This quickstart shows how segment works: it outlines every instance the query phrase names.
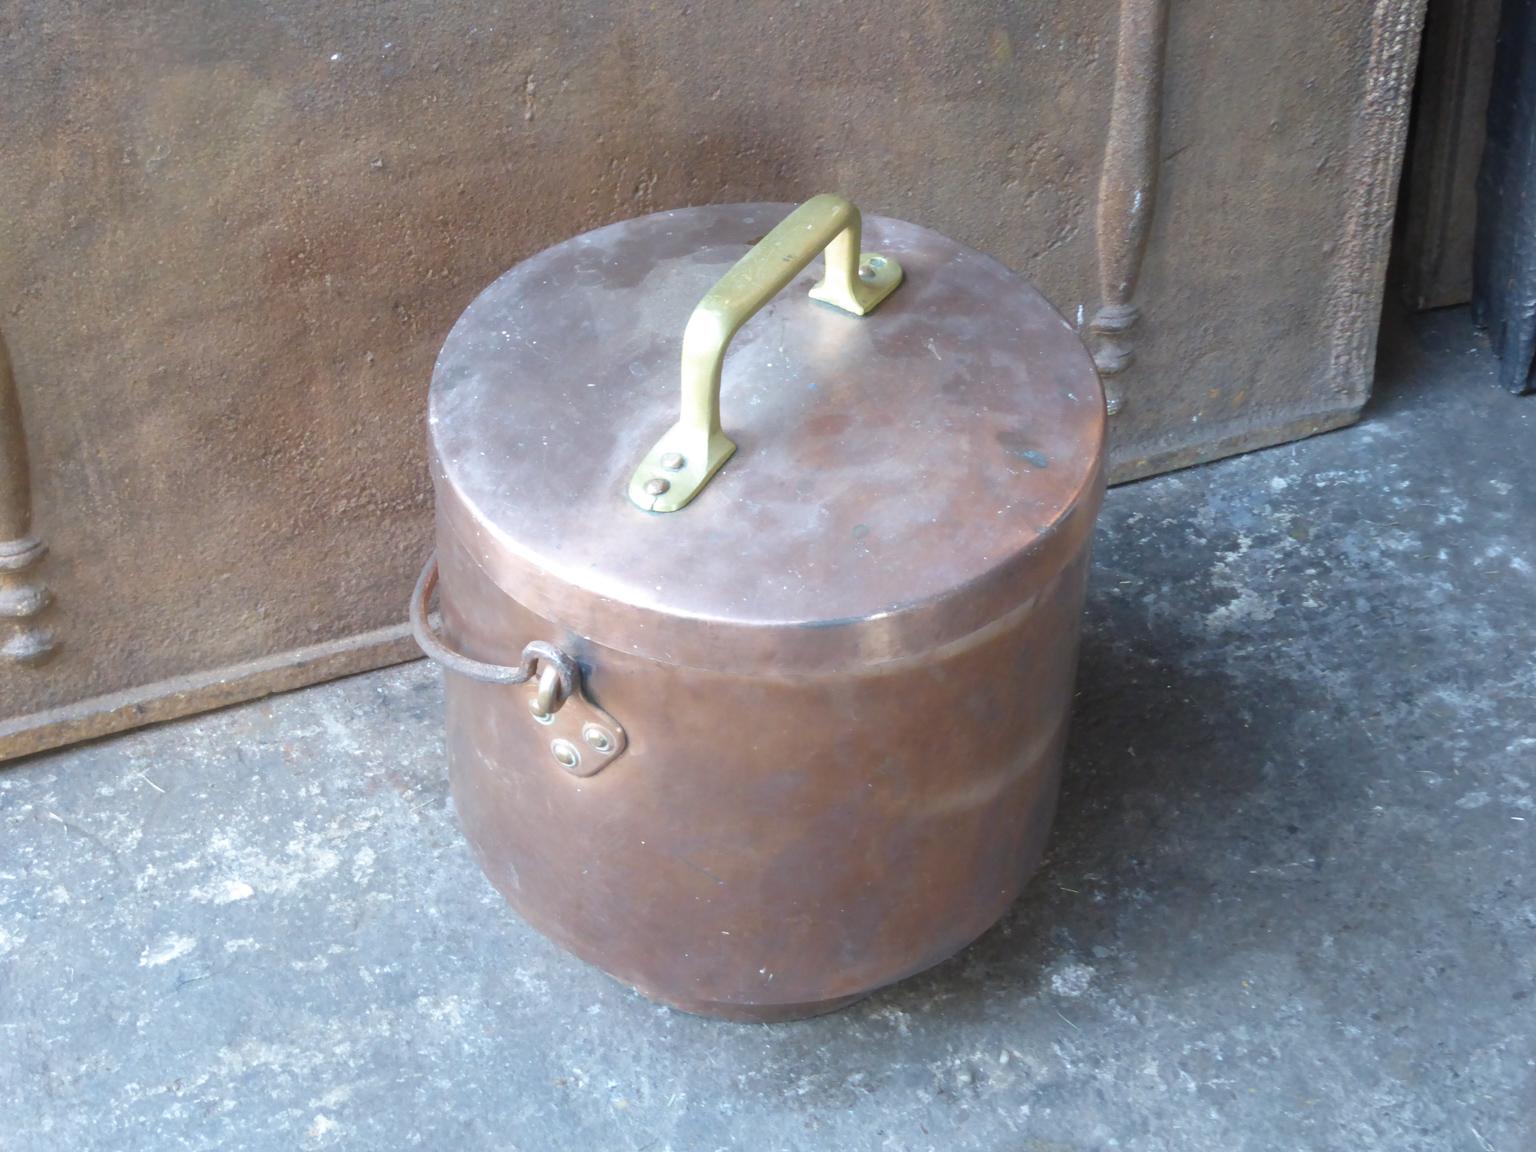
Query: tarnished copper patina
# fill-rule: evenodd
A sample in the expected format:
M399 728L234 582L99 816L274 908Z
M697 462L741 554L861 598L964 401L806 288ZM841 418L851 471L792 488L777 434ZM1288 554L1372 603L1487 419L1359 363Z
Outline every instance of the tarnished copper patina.
M789 205L728 205L657 214L583 234L516 266L471 304L447 339L432 380L430 424L438 509L437 562L425 572L412 610L423 646L446 665L451 786L464 829L490 879L533 925L572 951L653 997L689 1011L755 1021L827 1012L948 957L989 927L1015 897L1039 859L1054 810L1073 679L1090 535L1103 490L1104 398L1093 364L1072 328L1022 279L991 259L912 223L870 216L820 196L776 233ZM807 243L830 244L827 282L848 271L886 293L862 315L822 302L839 290L805 269L751 316L759 276L792 264L803 218ZM675 512L640 506L690 479L711 419L736 448ZM718 414L708 410L710 340L724 350ZM680 391L680 362L696 371L697 436ZM436 633L425 616L434 581L442 604ZM876 296L855 283L845 305Z

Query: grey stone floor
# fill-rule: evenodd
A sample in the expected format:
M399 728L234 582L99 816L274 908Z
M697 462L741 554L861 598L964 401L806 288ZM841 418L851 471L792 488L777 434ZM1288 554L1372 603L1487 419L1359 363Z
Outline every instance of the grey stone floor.
M1434 315L1389 343L1379 397L1360 428L1113 491L1100 530L1066 792L1048 863L1000 926L957 959L832 1018L777 1027L717 1024L656 1007L558 951L516 920L481 878L457 832L444 787L437 673L420 663L21 763L0 773L0 1141L4 1150L127 1149L866 1150L1528 1150L1536 1147L1536 499L1536 401L1502 395L1463 313Z

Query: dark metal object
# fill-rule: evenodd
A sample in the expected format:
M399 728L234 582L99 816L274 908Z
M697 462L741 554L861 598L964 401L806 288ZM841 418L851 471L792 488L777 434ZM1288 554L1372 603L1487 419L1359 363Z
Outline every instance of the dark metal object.
M571 950L652 996L687 1010L739 1019L780 1019L828 1011L945 958L986 929L1016 895L1040 856L1053 812L1070 701L1088 545L1104 482L1104 403L1092 361L1072 330L1026 282L988 258L915 225L869 216L866 243L900 261L908 279L871 317L848 317L806 297L815 275L803 273L740 331L725 362L721 404L741 450L689 507L661 516L637 509L626 495L634 465L674 421L682 330L699 298L786 212L786 205L735 205L667 212L584 234L520 264L472 303L447 340L432 383L431 422L447 685L450 777L462 824L488 876L530 922ZM516 689L527 659L511 674L475 674L525 650L534 636L582 662L584 688L626 722L629 749L615 770L579 781L549 762L552 746Z
M1100 306L1088 327L1098 343L1093 356L1106 388L1108 412L1114 416L1125 402L1117 379L1132 363L1131 333L1141 315L1134 298L1155 207L1158 170L1163 71L1168 21L1168 0L1121 0L1115 74L1110 123L1098 194L1097 217Z
M1482 155L1501 0L1434 0L1428 6L1415 90L1412 122L1399 207L1399 226L1394 259L1400 296L1409 308L1419 310L1465 304L1472 299L1477 175Z
M31 485L26 435L7 346L0 336L0 627L11 621L10 632L0 643L0 659L29 667L43 664L54 655L58 647L52 633L38 621L53 598L37 571L48 551L45 542L32 535Z
M1478 212L1474 258L1473 315L1478 325L1487 328L1500 361L1499 382L1512 392L1525 393L1536 387L1533 370L1536 366L1536 3L1531 0L1504 0L1489 104L1486 145L1478 180Z

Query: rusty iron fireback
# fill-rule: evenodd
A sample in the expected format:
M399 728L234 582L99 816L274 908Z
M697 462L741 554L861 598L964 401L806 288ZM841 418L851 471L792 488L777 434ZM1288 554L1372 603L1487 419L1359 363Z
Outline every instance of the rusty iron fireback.
M437 549L411 607L419 640L445 666L451 786L462 824L489 878L525 918L560 944L652 997L692 1012L744 1020L779 1020L829 1011L946 958L987 929L1013 900L1040 858L1054 810L1072 689L1090 535L1103 492L1104 396L1092 362L1072 328L1023 280L993 260L917 225L860 214L839 197L820 196L797 209L771 204L712 206L651 215L580 235L516 266L473 301L446 341L431 384L430 427L438 511ZM426 608L436 583L442 610L434 632ZM825 250L825 275L807 268Z

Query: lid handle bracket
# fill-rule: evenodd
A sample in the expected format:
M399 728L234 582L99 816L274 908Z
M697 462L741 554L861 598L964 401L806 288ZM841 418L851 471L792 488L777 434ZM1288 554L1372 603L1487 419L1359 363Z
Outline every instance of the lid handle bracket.
M628 490L631 501L644 510L660 513L679 511L697 496L737 449L720 423L720 384L725 351L737 331L825 249L826 276L810 290L810 297L855 316L866 316L901 283L903 273L896 261L880 254L860 252L861 214L853 204L839 196L824 193L804 202L762 239L717 282L696 307L685 328L682 351L680 419L656 443L633 474Z

